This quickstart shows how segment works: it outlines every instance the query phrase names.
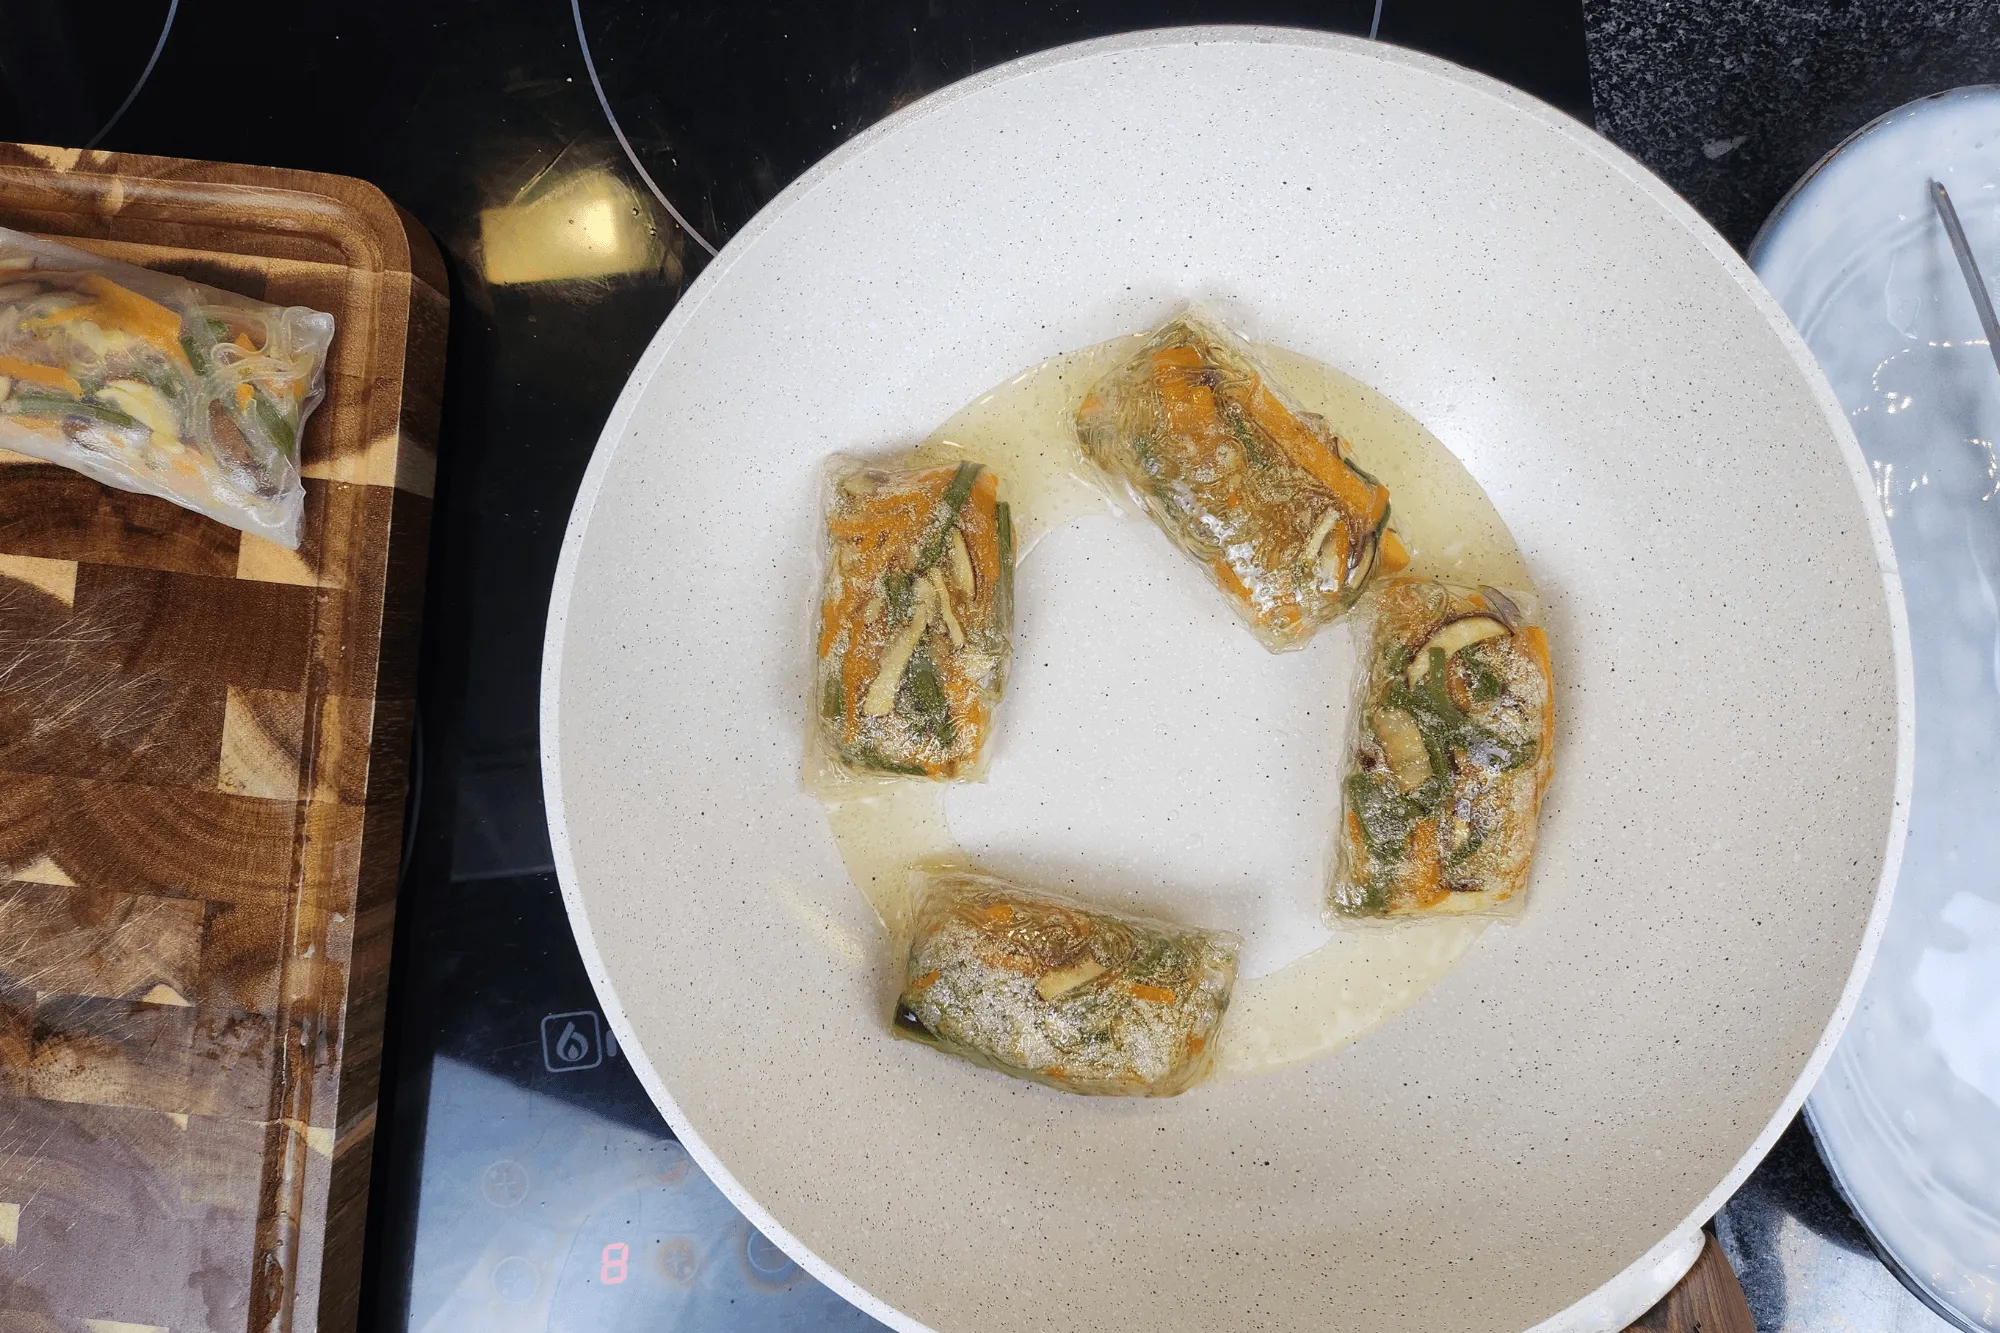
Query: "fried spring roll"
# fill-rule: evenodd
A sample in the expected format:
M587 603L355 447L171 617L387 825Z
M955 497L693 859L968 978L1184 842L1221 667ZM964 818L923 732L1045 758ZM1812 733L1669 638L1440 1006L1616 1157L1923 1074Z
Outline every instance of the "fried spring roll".
M1078 439L1093 462L1127 486L1172 542L1201 565L1260 641L1274 651L1299 647L1350 607L1374 574L1402 569L1408 559L1391 528L1388 490L1351 461L1345 445L1317 415L1301 411L1242 341L1193 312L1184 312L1148 336L1138 354L1091 389L1077 413Z
M1343 785L1343 816L1327 909L1334 920L1471 914L1514 916L1523 908L1541 800L1552 775L1553 693L1546 635L1522 610L1533 599L1489 588L1469 589L1429 579L1397 578L1380 583L1363 605L1371 633L1356 705L1352 761Z
M915 929L894 1022L897 1033L1012 1075L1075 1093L1132 1096L1173 1096L1202 1080L1212 1066L1217 1030L1234 986L1238 937L1093 909L1067 897L1024 888L975 872L918 873Z
M828 552L818 627L814 720L827 755L848 775L917 777L945 781L976 777L983 769L986 742L1009 662L1014 557L1011 515L995 473L975 461L897 472L858 464L839 466L831 473L826 518Z

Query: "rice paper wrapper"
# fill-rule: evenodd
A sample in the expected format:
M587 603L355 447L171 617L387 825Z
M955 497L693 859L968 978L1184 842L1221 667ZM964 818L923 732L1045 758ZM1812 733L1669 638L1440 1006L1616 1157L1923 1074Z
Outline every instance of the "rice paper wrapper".
M104 258L0 227L0 448L57 463L117 488L157 496L288 548L298 547L304 499L298 452L306 419L323 398L326 356L334 331L333 316L306 308L272 306L191 281Z
M990 753L990 736L1010 665L1014 562L1011 512L1000 476L978 462L901 468L838 455L824 472L821 594L814 629L815 655L806 765L807 784L823 797L836 798L893 780L965 781L983 778Z
M895 1032L1005 1073L1076 1094L1171 1097L1202 1081L1212 1068L1219 1026L1233 991L1240 938L1228 932L1199 929L1091 907L1076 899L969 870L913 871L914 929L895 1017Z
M1533 594L1401 576L1380 581L1360 605L1365 647L1350 721L1350 746L1327 910L1335 925L1457 915L1515 918L1524 908L1541 802L1553 772L1553 696L1547 642Z
M1137 501L1174 545L1199 565L1259 641L1274 652L1297 648L1348 611L1375 575L1401 569L1408 561L1391 528L1388 490L1353 462L1346 444L1321 416L1304 411L1242 340L1198 310L1189 309L1149 334L1137 353L1093 387L1077 412L1076 433L1086 455Z

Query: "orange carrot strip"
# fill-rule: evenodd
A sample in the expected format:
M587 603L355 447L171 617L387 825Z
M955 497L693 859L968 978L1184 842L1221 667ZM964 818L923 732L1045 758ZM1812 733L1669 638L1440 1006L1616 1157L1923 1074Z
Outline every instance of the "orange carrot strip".
M1137 998L1158 1004L1172 1004L1176 998L1175 992L1168 988L1141 983L1128 983L1129 990Z
M984 469L976 480L966 508L961 512L960 527L982 596L989 597L1000 576L998 537L999 478L991 469Z
M14 378L61 389L72 397L80 397L82 390L77 380L59 368L23 361L12 357L0 356L0 374Z
M151 343L177 360L185 360L179 341L182 320L175 312L96 273L85 273L79 283L95 299L52 312L40 322L52 325L86 319L103 327L123 329Z
M921 539L956 470L956 466L927 469L898 479L896 490L855 498L851 512L829 518L828 528L836 537L866 537L877 543L891 542L913 546Z
M1225 591L1240 601L1248 608L1261 616L1254 605L1250 591L1224 557L1219 556L1213 561L1211 566Z
M83 276L83 285L119 324L142 337L178 354L181 319L176 312L116 283L99 273L90 273Z
M941 681L949 715L962 741L972 741L975 751L977 738L984 723L983 709L978 684L965 675L958 662L958 653L946 654L940 666Z
M830 599L823 602L821 608L821 630L817 650L817 656L824 659L831 650L841 626L839 599Z
M920 519L926 518L934 503L913 499L893 506L885 505L873 507L852 515L837 515L828 519L828 529L836 538L870 538L878 540L906 533L920 533Z
M1540 626L1528 626L1519 632L1525 645L1538 662L1546 679L1552 679L1550 668L1549 651L1545 632Z
M1208 453L1213 453L1223 433L1215 394L1212 388L1196 377L1205 366L1195 348L1181 346L1161 349L1153 354L1154 381L1161 398L1170 431Z
M990 498L982 505L974 505L961 514L960 529L973 568L980 598L989 598L1000 575L998 533L997 500Z
M985 509L990 509L996 503L999 482L997 474L989 468L983 468L976 478L969 498L971 503Z
M1418 821L1411 829L1406 841L1406 867L1402 877L1418 907L1429 907L1443 900L1448 892L1442 885L1443 868L1439 840L1439 821L1435 816Z
M1379 522L1388 505L1387 488L1370 485L1273 395L1261 380L1256 380L1241 404L1255 423L1276 442L1290 460L1328 488L1348 510L1371 524Z
M1410 559L1407 550L1392 527L1383 532L1379 549L1378 562L1379 571L1386 574L1392 574L1407 568Z

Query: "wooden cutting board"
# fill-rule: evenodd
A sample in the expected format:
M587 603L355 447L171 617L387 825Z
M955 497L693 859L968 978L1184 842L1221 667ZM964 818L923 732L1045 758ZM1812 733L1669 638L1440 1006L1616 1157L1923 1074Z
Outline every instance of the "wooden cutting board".
M1693 1268L1668 1295L1631 1326L1627 1333L1757 1333L1754 1319L1739 1281L1713 1234L1706 1236L1703 1249Z
M126 494L55 466L0 452L0 1333L353 1329L402 828L447 308L445 269L428 236L373 187L351 179L288 171L0 144L0 223L275 303L312 306L336 317L325 399L305 431L303 548L294 554L157 499Z

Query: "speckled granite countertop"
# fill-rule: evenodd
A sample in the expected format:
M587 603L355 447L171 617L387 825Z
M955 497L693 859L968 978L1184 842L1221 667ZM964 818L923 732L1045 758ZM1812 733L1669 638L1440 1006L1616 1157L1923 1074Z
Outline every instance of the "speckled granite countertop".
M1813 162L1879 114L1921 96L1958 86L2000 81L2000 4L1993 0L1583 0L1597 128L1664 177L1741 249L1747 245L1777 203Z

